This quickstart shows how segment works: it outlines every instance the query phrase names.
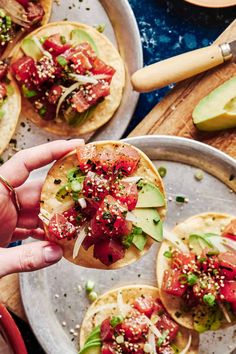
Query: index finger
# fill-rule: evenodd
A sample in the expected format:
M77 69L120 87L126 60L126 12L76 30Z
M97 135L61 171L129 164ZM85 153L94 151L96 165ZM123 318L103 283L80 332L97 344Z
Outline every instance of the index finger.
M9 160L0 167L0 173L13 187L17 187L24 183L28 177L31 171L37 169L46 165L54 161L59 159L76 148L79 145L85 144L82 139L73 139L71 140L58 140L45 144L37 146L21 151L16 154Z

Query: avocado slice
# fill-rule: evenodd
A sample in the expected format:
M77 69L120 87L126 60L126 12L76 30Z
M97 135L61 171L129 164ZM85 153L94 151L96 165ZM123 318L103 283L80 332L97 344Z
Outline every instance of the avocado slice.
M38 46L36 44L34 40L30 37L29 37L27 38L26 38L22 41L21 48L23 50L24 54L31 57L36 60L38 60L42 57L42 53Z
M100 354L101 352L101 341L97 341L95 340L94 342L90 342L87 344L85 344L84 348L79 351L79 354Z
M201 235L193 234L189 236L189 245L190 247L193 251L195 253L200 256L203 250L203 249L208 248L213 248L213 247L212 243L203 236Z
M158 187L156 187L153 183L145 181L146 180L142 180L138 182L138 191L139 189L138 197L138 201L136 207L137 208L151 208L160 207L165 205L165 200L163 195L160 191Z
M209 94L201 100L195 108L192 115L194 124L196 125L198 129L205 131L214 131L236 127L236 76L226 82L215 89Z
M96 44L92 37L85 31L81 29L76 29L71 31L71 38L72 44L76 45L77 44L84 42L88 42L90 44L97 56L99 55L99 52Z
M222 311L220 309L218 305L211 307L206 306L202 305L198 305L195 310L195 312L193 318L194 324L194 328L197 332L202 333L209 330L214 330L214 331L220 328L223 317Z
M144 232L158 242L162 241L163 237L163 229L159 214L155 208L139 208L132 211L132 213L137 217L137 221L132 223L136 226L142 228L143 232Z
M70 184L67 184L63 186L57 191L56 195L56 199L60 202L63 202L71 200L71 196L70 195L71 189Z

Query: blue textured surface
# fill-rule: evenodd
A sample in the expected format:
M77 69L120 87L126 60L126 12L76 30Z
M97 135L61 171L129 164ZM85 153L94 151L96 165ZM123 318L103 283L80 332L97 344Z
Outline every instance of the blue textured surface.
M145 65L176 55L183 52L205 46L212 42L228 25L236 16L236 7L222 10L204 9L186 3L182 0L174 0L170 1L160 0L129 0L137 19L140 30L144 52L144 61ZM168 87L152 93L141 95L136 111L127 131L126 135L138 124L166 93L170 88ZM44 352L40 347L30 330L27 324L13 316L20 328L28 349L28 354L43 354Z
M182 0L129 0L137 20L140 31L144 53L144 61L145 65L191 50L206 46L213 42L217 37L233 20L236 16L236 7L224 9L208 9L199 7L189 4ZM132 121L125 134L126 135L140 122L170 89L172 87L168 87L148 94L142 94Z

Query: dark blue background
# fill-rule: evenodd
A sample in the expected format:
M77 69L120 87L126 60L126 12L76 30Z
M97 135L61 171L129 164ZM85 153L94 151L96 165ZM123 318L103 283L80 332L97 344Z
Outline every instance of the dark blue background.
M211 44L224 29L233 21L236 16L236 6L225 9L208 9L189 4L182 0L129 0L137 20L140 31L144 54L144 64L148 65L156 61L162 60L175 55ZM126 135L134 129L134 128L150 111L172 87L168 87L148 94L142 94L134 116L125 134Z
M186 51L209 45L229 24L236 16L236 7L232 7L227 9L205 9L188 4L182 0L129 0L135 14L139 26L144 53L144 61L145 65L173 56ZM131 123L126 131L126 135L144 118L155 105L166 93L170 87L154 92L141 95L138 105ZM27 345L29 354L43 354L44 352L40 349L39 345L30 330L27 324L20 320L16 319Z

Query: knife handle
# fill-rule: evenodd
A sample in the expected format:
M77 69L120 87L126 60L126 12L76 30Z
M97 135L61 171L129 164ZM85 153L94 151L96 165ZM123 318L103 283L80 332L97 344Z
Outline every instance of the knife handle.
M172 83L178 82L193 76L216 66L231 58L230 46L226 43L225 43L221 45L213 45L189 52L164 60L143 68L134 73L131 78L132 83L135 90L141 92L147 92L164 87Z

